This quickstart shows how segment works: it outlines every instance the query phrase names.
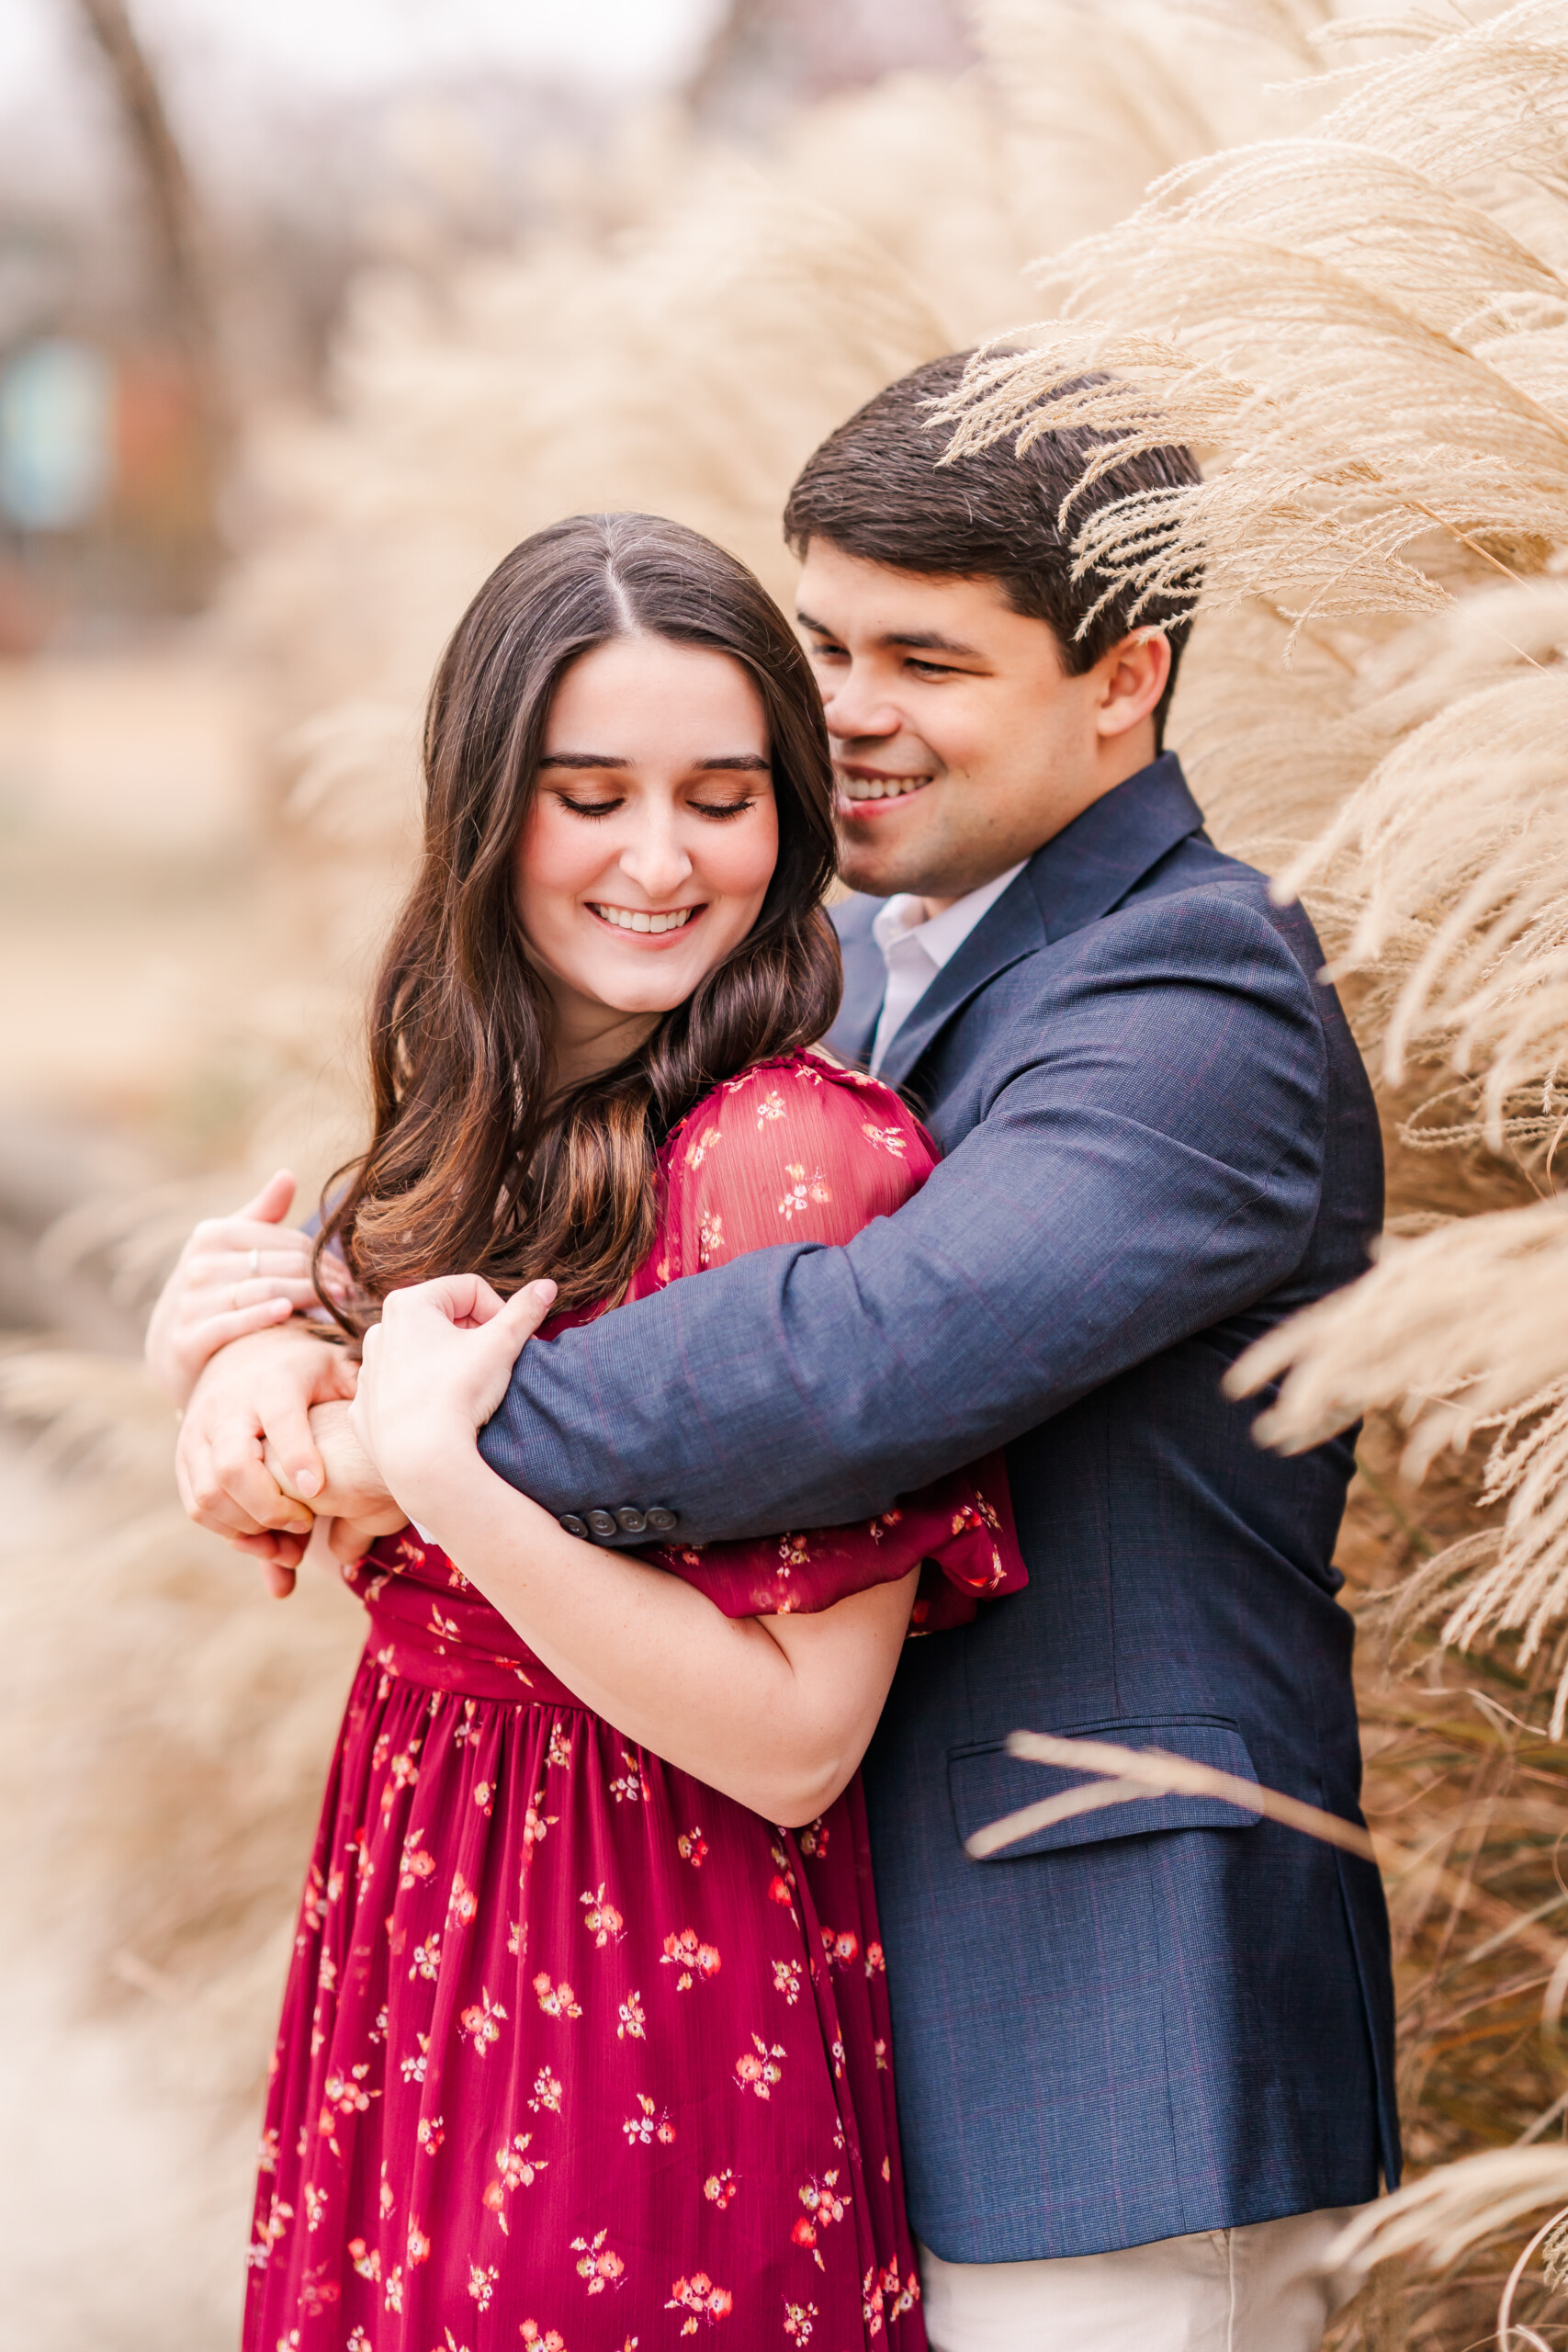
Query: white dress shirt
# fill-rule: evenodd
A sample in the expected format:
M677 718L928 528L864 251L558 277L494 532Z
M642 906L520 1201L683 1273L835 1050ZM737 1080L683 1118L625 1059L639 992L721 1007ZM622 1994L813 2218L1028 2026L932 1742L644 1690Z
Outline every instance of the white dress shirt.
M921 899L903 893L890 898L874 919L872 929L887 967L887 985L870 1057L870 1072L875 1076L892 1040L935 978L990 908L1023 869L1025 859L958 899L935 917L924 917Z

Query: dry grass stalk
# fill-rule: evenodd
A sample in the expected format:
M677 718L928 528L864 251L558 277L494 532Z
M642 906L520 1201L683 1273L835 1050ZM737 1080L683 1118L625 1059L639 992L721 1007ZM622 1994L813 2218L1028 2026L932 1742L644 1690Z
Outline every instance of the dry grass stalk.
M1363 1431L1340 1559L1359 1623L1358 1676L1366 1773L1363 1800L1389 1892L1399 2014L1399 2095L1412 2177L1443 2179L1450 2165L1480 2151L1556 2143L1568 2110L1568 2052L1542 2008L1562 1967L1568 1907L1560 1859L1563 1815L1562 1753L1540 1724L1541 1690L1553 1667L1544 1655L1521 1669L1514 1640L1494 1644L1458 1671L1406 1599L1435 1560L1483 1533L1471 1461L1441 1457L1418 1492L1400 1477L1401 1430L1378 1413ZM1374 2277L1333 2335L1334 2352L1453 2352L1494 2339L1499 2299L1529 2224L1510 2211L1436 2268L1419 2249L1369 2248ZM1548 2324L1562 2309L1535 2267L1516 2300L1516 2315Z
M1156 1748L1131 1749L1112 1742L1066 1739L1020 1730L1008 1737L1008 1752L1025 1759L1088 1774L1097 1772L1110 1776L1033 1804L983 1827L966 1839L966 1849L976 1860L985 1860L1042 1829L1087 1812L1130 1802L1146 1801L1155 1792L1207 1796L1268 1818L1374 1861L1377 1858L1371 1838L1357 1826L1334 1815L1239 1777Z
M1568 2150L1530 2146L1491 2151L1462 2160L1408 2186L1392 2198L1369 2208L1346 2230L1334 2247L1335 2260L1359 2264L1412 2253L1434 2269L1452 2264L1476 2244L1514 2222L1568 2199Z

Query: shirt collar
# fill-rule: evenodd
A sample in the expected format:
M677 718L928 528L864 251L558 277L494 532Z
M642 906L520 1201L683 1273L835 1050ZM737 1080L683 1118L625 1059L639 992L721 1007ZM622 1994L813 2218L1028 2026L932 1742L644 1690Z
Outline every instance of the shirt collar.
M910 894L898 894L886 901L873 919L872 933L886 959L902 940L913 941L936 969L941 969L1029 862L1025 859L959 899L934 918L920 915L921 899Z

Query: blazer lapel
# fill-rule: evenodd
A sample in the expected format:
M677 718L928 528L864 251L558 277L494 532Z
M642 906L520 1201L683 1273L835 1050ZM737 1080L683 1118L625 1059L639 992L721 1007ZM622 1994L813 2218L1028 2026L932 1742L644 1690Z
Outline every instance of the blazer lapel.
M1041 848L937 975L889 1046L877 1075L891 1086L902 1087L940 1031L975 993L1008 966L1110 912L1147 872L1183 839L1202 829L1202 818L1175 754L1168 752L1102 797ZM873 1012L866 1051L876 1022Z
M884 901L858 894L829 910L840 940L844 971L844 989L840 1010L824 1042L849 1067L864 1069L868 1063L886 989L886 967L872 932L872 921Z
M935 976L889 1044L877 1075L887 1085L898 1088L938 1032L966 1000L1009 965L1048 944L1048 936L1035 896L1029 887L1030 868L1024 868Z

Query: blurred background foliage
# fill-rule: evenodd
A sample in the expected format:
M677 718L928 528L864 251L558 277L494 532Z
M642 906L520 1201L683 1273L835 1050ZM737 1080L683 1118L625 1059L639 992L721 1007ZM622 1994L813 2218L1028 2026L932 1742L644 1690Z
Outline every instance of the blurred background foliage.
M1345 90L1334 0L615 0L547 14L488 0L380 0L239 12L199 0L16 0L0 30L0 1315L10 1434L0 1431L0 1810L11 1911L4 2192L13 2253L0 2343L64 2352L202 2352L231 2340L241 2287L254 2118L321 1774L358 1636L357 1612L323 1575L282 1609L173 1507L169 1422L135 1363L147 1301L192 1216L236 1201L282 1159L311 1191L355 1136L355 1007L413 838L419 707L439 645L483 573L528 529L581 507L647 506L705 528L789 594L777 516L795 469L826 430L895 373L1040 313L1024 266L1124 220L1159 175L1224 147L1310 130ZM1456 1657L1410 1593L1444 1548L1496 1524L1479 1445L1410 1480L1400 1400L1369 1419L1340 1561L1359 1619L1370 1815L1387 1853L1401 1985L1405 2121L1416 2169L1565 2136L1563 1757L1546 1731L1560 1658L1501 1634ZM1172 728L1221 838L1276 871L1344 804L1379 745L1361 685L1403 622L1302 630L1263 593L1199 628ZM1382 1080L1395 1217L1405 1230L1553 1196L1551 1154L1472 1123L1434 1151L1418 1118L1455 1080L1446 1046ZM1531 2214L1383 2262L1339 2329L1340 2346L1450 2352L1484 2338ZM1385 1035L1391 982L1373 955L1349 999L1371 1050ZM1568 2338L1568 2307L1532 2267L1517 2309L1548 2343ZM1315 902L1332 936L1352 927L1357 878L1337 868ZM1354 70L1396 67L1409 45L1382 20ZM1547 108L1568 122L1562 12L1537 10L1562 63Z

